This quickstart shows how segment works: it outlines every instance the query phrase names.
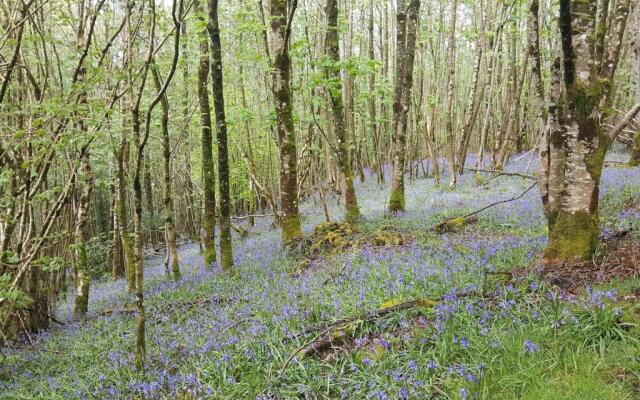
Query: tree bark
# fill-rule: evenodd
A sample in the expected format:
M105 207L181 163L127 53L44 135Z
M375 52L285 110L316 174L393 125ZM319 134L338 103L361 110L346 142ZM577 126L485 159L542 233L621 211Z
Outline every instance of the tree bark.
M90 281L88 257L86 247L86 243L88 239L88 230L90 199L93 185L89 153L85 152L82 156L81 161L80 181L81 191L76 214L75 245L75 283L76 295L74 307L74 314L80 316L86 314L88 310L89 292Z
M600 178L606 153L615 135L606 133L601 126L602 111L601 106L609 97L619 55L619 43L617 39L622 37L628 14L629 0L624 0L618 4L608 35L613 38L604 58L600 60L593 44L597 31L606 27L596 25L597 4L591 2L560 0L559 22L561 36L562 74L560 78L560 57L556 58L553 71L549 116L541 153L541 190L549 227L549 241L545 254L546 260L556 262L588 261L594 254L598 243L599 231L598 204ZM598 72L596 65L604 65Z
M220 202L220 214L219 218L220 230L220 246L221 266L224 271L230 270L233 266L233 257L231 235L230 208L230 197L229 174L227 139L227 129L225 113L223 81L222 58L218 17L218 0L209 0L209 19L207 27L211 42L212 64L211 68L212 76L212 91L216 118L218 153L218 167Z
M631 63L633 75L635 79L636 89L636 102L640 102L640 3L636 3L634 8L633 17L629 38L630 42L629 44L631 53ZM640 166L640 130L635 135L634 141L632 147L629 161L629 165L633 167Z
M405 0L398 0L397 21L396 77L393 110L393 160L392 185L388 209L391 212L400 212L405 210L404 171L408 114L411 102L411 90L413 83L413 63L415 55L415 48L420 6L420 0L411 0L405 9Z
M457 0L454 0L452 5L450 35L447 47L447 66L448 70L447 83L448 90L447 95L446 127L447 133L447 153L449 176L449 188L455 188L457 181L457 172L455 156L455 139L454 122L455 118L453 108L455 89L455 71L456 67L455 63L456 49L455 45L456 41L455 36L456 32L457 12Z
M325 42L325 51L330 61L325 68L327 80L327 90L330 97L338 145L338 161L344 187L345 218L349 221L357 221L360 217L360 212L357 201L353 180L353 175L352 164L349 160L349 153L345 126L344 109L342 97L342 86L340 74L340 58L338 22L338 4L337 0L327 0L326 6L327 22L327 28Z
M200 58L198 68L198 96L200 112L201 128L201 142L203 181L204 190L203 213L203 222L204 262L206 267L211 267L216 260L215 238L216 212L215 168L214 164L212 147L213 145L210 104L207 86L210 66L209 51L209 47L207 40L206 32L199 32L199 38ZM204 23L203 12L202 6L199 0L194 0L194 6L197 15L201 23Z
M302 237L301 223L299 214L297 186L297 152L292 110L291 77L291 61L289 51L289 42L291 31L291 24L297 1L277 0L271 0L270 5L271 18L270 23L270 52L273 58L272 65L272 88L274 96L276 116L276 124L280 153L279 161L280 167L280 193L282 212L282 235L284 243L289 243ZM291 4L291 10L288 14L287 4Z
M160 101L162 113L161 123L163 158L164 194L163 198L165 239L167 247L167 254L170 259L170 273L174 280L178 280L181 275L179 266L179 262L176 239L176 234L174 222L174 210L172 190L171 165L171 145L169 129L168 125L169 121L169 103L166 94L162 94ZM159 93L162 88L162 84L158 70L156 65L152 65L152 70L155 86Z

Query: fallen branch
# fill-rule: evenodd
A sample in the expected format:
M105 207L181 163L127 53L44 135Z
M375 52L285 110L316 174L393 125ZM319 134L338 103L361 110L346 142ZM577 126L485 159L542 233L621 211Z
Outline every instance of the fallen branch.
M490 204L477 210L471 212L460 217L459 217L445 221L434 226L431 230L434 231L438 231L438 227L456 220L462 219L465 221L471 219L471 217L481 212L498 205L510 202L515 201L521 198L539 183L535 182L524 191L518 195L510 199L504 200Z
M534 176L519 173L513 172L509 172L494 170L489 170L470 168L466 168L465 166L464 170L478 172L497 174L497 176L495 177L502 176L514 176L537 181L538 178Z
M4 344L6 345L0 346L2 348L6 348L14 350L21 350L39 352L45 352L49 353L58 354L58 355L63 354L62 352L54 350L43 349L30 346L29 347L23 346L8 345Z
M438 301L444 301L445 295L435 300L429 299L416 299L366 312L360 315L345 318L328 323L317 325L295 335L289 338L300 337L315 332L320 331L315 337L294 351L287 359L281 368L276 379L279 379L284 373L294 358L301 354L304 357L313 354L319 353L334 345L342 343L348 336L347 333L341 330L346 325L354 323L367 323L381 318L387 315L400 311L414 308L419 306L428 307L432 307L436 305ZM456 299L467 297L478 293L474 292L465 292L455 296Z
M247 219L253 217L253 218L272 217L277 217L277 215L275 214L251 214L249 215L237 216L233 216L229 217L232 219L241 220Z
M109 310L105 310L100 313L101 316L109 316L119 314L134 314L136 313L136 309L111 309Z

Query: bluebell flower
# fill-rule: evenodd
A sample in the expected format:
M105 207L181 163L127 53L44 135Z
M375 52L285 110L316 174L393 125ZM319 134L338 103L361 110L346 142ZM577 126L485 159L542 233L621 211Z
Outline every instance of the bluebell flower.
M540 348L537 344L533 343L530 339L526 339L524 343L524 347L525 353L532 353L537 352L541 349Z

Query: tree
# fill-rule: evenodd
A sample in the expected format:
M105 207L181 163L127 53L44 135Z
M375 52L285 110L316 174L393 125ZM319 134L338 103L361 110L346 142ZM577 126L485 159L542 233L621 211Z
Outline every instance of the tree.
M392 186L388 209L392 212L405 211L404 170L408 114L411 103L411 90L413 83L413 68L420 4L420 0L410 0L409 4L405 9L405 0L398 0L397 9L396 66L395 91L393 105L393 159Z
M338 145L337 154L338 162L344 187L345 216L347 220L353 221L360 218L360 212L357 201L353 180L353 175L352 164L349 160L349 155L344 116L344 109L342 97L342 86L340 74L340 57L338 17L339 12L337 0L327 0L326 6L327 22L327 29L325 39L325 52L329 60L326 64L325 69L327 80L327 90L330 98Z
M163 160L164 192L163 200L167 254L171 260L171 275L174 280L178 280L181 276L179 262L176 239L176 233L174 223L174 208L172 192L171 163L171 143L169 131L169 102L165 92L160 98L160 103L162 111L161 123ZM162 84L160 75L157 65L153 64L151 68L156 89L159 93L162 89ZM169 269L166 273L169 274Z
M219 218L220 230L220 246L221 266L223 270L230 270L233 265L233 257L231 237L230 206L229 169L227 142L227 129L225 113L223 82L222 57L218 16L218 0L209 0L209 19L207 27L211 42L212 64L211 68L212 76L212 89L216 118L218 153L218 168L220 195L220 214Z
M632 72L635 78L636 90L636 101L640 103L640 5L636 1L633 16L629 37L630 41L631 59ZM629 166L640 166L640 129L636 134L632 145L631 154L629 161Z
M209 94L207 87L210 67L209 47L206 32L198 32L198 38L200 54L198 69L198 86L197 90L200 113L201 127L201 142L203 185L204 192L203 209L203 228L204 258L205 266L210 267L216 260L215 240L216 210L215 187L215 171L212 147L213 143ZM201 4L199 0L195 0L194 7L199 21L204 25L204 12Z
M280 197L282 212L282 235L284 243L289 243L298 239L302 236L301 224L298 206L297 155L296 140L293 119L293 109L291 89L291 60L289 52L289 42L291 35L291 25L297 4L297 0L270 0L270 7L270 53L273 58L272 63L272 88L275 104L276 126L280 155L279 159L280 173Z
M595 2L561 0L559 18L561 49L554 59L552 75L549 114L541 150L540 187L549 229L549 241L545 254L546 259L558 262L565 262L589 260L595 252L599 237L598 200L600 179L606 153L612 142L622 129L623 125L631 120L640 107L636 106L612 129L606 132L601 122L603 115L603 104L610 103L613 80L619 59L621 46L629 10L629 0L617 2L611 23L607 19L609 9L600 9L600 15ZM538 39L534 38L530 46L537 46ZM608 6L608 2L602 2L599 7Z

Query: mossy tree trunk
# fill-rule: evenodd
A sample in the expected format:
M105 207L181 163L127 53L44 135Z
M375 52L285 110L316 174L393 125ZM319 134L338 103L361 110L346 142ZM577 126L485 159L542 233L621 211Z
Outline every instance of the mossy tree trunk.
M633 13L632 12L633 18L629 36L630 44L632 71L635 79L636 89L636 101L640 103L640 3L636 2ZM633 167L640 166L640 130L635 135L631 151L631 155L629 161L629 165Z
M89 289L90 281L88 255L87 257L86 243L88 239L88 231L90 199L93 185L89 154L87 150L82 156L81 160L80 177L81 191L76 214L75 245L75 283L76 295L74 307L74 314L79 315L84 315L88 312Z
M211 41L212 63L211 67L212 77L212 89L216 119L218 154L218 167L220 202L220 214L219 218L220 230L220 246L221 266L223 270L230 270L233 266L233 257L231 235L230 208L230 192L227 138L227 129L224 100L222 59L219 24L218 19L218 0L209 0L209 19L207 27Z
M405 211L404 174L404 169L406 146L406 136L408 120L408 114L411 102L411 90L413 83L413 66L415 55L415 49L420 7L420 0L411 0L409 5L405 7L405 0L398 0L397 9L396 60L396 76L393 106L393 130L392 141L393 149L392 184L388 210L392 212Z
M345 216L347 220L354 221L360 219L360 212L357 201L353 180L353 175L352 164L349 159L349 153L345 125L343 99L342 98L342 86L340 72L340 55L338 18L339 10L337 0L327 0L326 6L327 22L327 28L325 42L325 51L329 61L326 65L325 70L327 81L327 87L330 98L338 145L337 154L339 168L342 176L345 194L344 200L345 204Z
M204 262L206 267L211 267L216 260L215 237L216 213L215 184L215 169L213 157L212 142L212 132L209 96L207 86L210 66L209 49L206 32L199 32L199 38L200 58L198 68L198 95L200 112L201 128L201 142L203 181L204 190L203 225ZM194 0L194 7L200 23L204 23L203 10L202 6L199 0Z
M272 88L274 96L276 116L276 124L280 155L279 159L280 171L280 196L282 211L282 235L284 243L289 243L302 237L301 224L298 205L297 180L297 152L292 110L291 77L290 78L291 60L289 52L289 41L291 33L291 26L289 18L293 18L294 10L289 11L289 0L270 0L270 53L273 58L272 63ZM291 6L296 5L296 2L291 2Z
M162 113L161 122L163 158L164 194L163 198L164 216L164 221L166 236L167 253L170 259L171 267L167 274L170 274L174 280L178 280L180 276L179 260L178 256L176 238L176 231L174 223L174 209L172 191L171 162L171 146L169 129L168 125L169 121L169 103L166 94L162 94L160 101ZM156 64L152 68L153 76L156 89L160 92L162 88L162 84Z
M126 137L127 121L124 117L123 126L121 133L120 143L116 152L117 169L116 176L116 187L117 193L115 205L116 211L116 217L118 225L118 231L123 251L125 266L125 273L127 284L127 289L132 292L135 287L135 269L132 239L129 234L126 206L127 202L126 193L126 182L125 178L126 174L125 170L126 166L125 159L125 154L129 148ZM130 114L129 108L124 108L125 115Z
M595 253L599 236L598 201L600 179L606 152L619 130L605 132L600 123L602 105L608 101L619 56L621 43L628 13L629 0L618 3L614 12L614 23L609 24L603 19L596 20L597 8L595 2L561 0L559 17L562 51L556 58L552 73L550 107L541 150L541 171L540 186L549 228L549 241L545 254L546 260L556 262L572 262L590 260ZM600 60L597 55L597 32L611 26L609 34L609 48L602 52ZM537 39L530 35L530 41Z

